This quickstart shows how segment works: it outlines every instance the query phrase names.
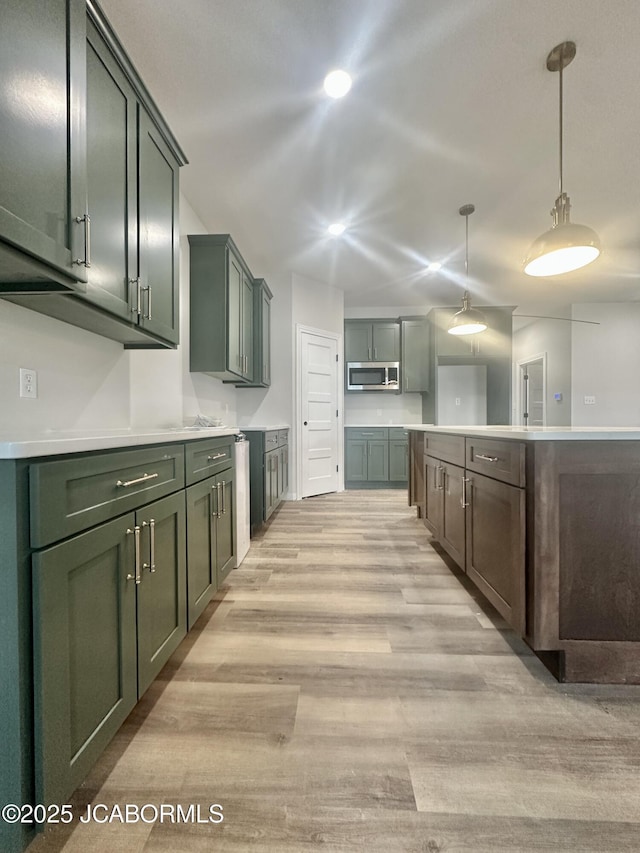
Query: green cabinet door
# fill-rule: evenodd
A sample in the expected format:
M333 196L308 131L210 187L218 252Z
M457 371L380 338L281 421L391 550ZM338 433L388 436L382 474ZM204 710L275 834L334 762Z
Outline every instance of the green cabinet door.
M214 522L215 504L215 478L209 478L189 487L186 491L187 534L187 604L188 626L191 628L213 596L217 589Z
M425 503L424 524L437 539L442 531L443 513L444 466L440 460L428 455L424 457L424 484L425 490L424 495Z
M279 458L278 449L274 449L264 453L265 479L264 521L268 518L277 506L279 501Z
M408 481L409 466L408 445L408 439L389 439L389 481Z
M144 507L136 513L136 522L140 530L140 582L137 586L137 632L138 664L137 677L139 698L144 693L186 634L186 527L184 493L178 492Z
M345 464L345 481L362 482L367 481L367 441L363 439L347 439L345 446L346 451Z
M217 585L220 587L235 564L234 531L234 473L232 468L216 476L217 504L217 511L215 521L215 552L217 579Z
M265 282L261 280L262 284L256 289L257 296L256 303L258 311L256 326L259 330L259 335L254 343L257 359L254 355L255 372L254 383L258 380L263 388L271 385L271 303L272 295Z
M251 278L244 273L242 281L242 324L241 333L243 358L242 373L242 378L251 383L253 379L254 363L254 334L253 313L254 309L253 290L253 282Z
M145 330L174 344L179 342L179 280L178 173L179 165L143 107L138 105L139 202L138 241L138 276L140 280L140 301L137 306L139 323Z
M345 344L345 362L364 362L371 361L373 357L372 326L370 322L346 321L344 326Z
M88 208L91 219L91 266L88 271L87 299L105 310L130 322L137 320L136 309L137 241L137 173L136 100L134 92L124 73L92 22L87 22L87 154Z
M391 321L389 322L376 322L372 324L373 356L371 360L376 361L388 361L395 362L400 360L400 328L398 322Z
M131 513L38 553L33 556L33 597L36 766L36 803L63 803L80 783L137 702L136 664L136 590L134 560L134 517Z
M86 281L86 267L73 261L84 256L84 223L74 221L86 213L85 132L85 1L79 0L3 0L0 18L0 78L3 82L0 110L2 141L0 148L0 256L0 291L4 282L47 280L47 267L57 272L58 280L74 291L74 280ZM31 265L30 257L42 262L45 266Z
M425 318L417 320L403 320L401 324L401 339L402 347L401 368L402 390L406 392L424 392L429 390L429 326Z
M289 487L289 450L288 445L279 448L278 452L279 470L279 498L281 501L285 497Z
M367 481L389 481L389 445L388 440L384 439L381 440L371 439L367 441Z

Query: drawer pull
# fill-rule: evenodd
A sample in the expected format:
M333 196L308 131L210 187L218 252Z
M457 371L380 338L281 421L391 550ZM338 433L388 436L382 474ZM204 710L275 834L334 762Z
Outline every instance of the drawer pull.
M117 480L116 487L126 488L135 485L157 478L160 475L156 472L157 473L149 474L145 473L141 477L128 481Z
M362 432L361 435L366 436L374 436L374 433L372 432Z
M484 460L485 461L493 463L499 461L499 457L487 456L489 455L481 454L477 454L476 453L475 458Z
M225 453L218 453L213 456L209 455L208 457L207 455L207 461L212 462L222 458L225 458L227 454Z

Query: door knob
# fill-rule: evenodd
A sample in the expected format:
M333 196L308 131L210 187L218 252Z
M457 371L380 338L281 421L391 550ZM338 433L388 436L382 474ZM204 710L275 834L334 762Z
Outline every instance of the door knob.
M307 420L306 422L305 420L303 423L304 426L307 426L308 424Z

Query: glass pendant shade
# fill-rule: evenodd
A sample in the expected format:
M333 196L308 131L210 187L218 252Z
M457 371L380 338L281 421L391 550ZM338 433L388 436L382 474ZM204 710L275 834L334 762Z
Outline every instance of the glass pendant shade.
M480 311L471 307L469 294L466 291L462 301L463 305L462 309L453 316L447 330L449 334L460 336L476 334L487 329L487 324L483 315Z

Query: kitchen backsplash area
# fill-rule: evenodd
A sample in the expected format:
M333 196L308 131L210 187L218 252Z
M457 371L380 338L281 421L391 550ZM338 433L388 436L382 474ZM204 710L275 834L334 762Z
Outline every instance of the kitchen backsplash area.
M422 422L422 395L418 393L409 393L395 394L371 391L372 392L358 392L345 394L344 405L344 426L359 425L400 425Z

